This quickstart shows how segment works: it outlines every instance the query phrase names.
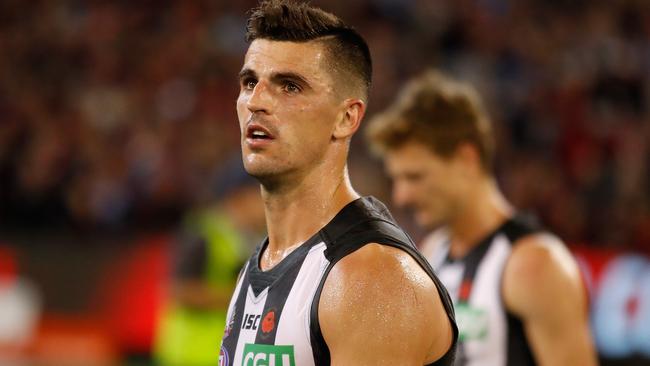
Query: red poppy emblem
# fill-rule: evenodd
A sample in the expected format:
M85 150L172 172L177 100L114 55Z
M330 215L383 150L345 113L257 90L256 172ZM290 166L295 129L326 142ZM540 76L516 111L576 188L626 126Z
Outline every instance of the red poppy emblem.
M271 309L265 316L262 322L262 330L264 333L268 333L272 331L275 327L275 312Z
M461 284L461 285L458 296L460 300L464 300L465 301L469 298L472 287L472 281L470 280L464 280Z

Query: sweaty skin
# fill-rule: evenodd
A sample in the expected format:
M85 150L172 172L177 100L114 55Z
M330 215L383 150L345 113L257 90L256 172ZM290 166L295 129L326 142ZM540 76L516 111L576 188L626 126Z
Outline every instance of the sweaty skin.
M319 316L322 331L332 356L332 365L420 365L432 363L442 357L451 345L453 337L451 328L436 288L429 277L409 255L401 250L376 244L369 244L340 261L333 269L327 279L320 299Z

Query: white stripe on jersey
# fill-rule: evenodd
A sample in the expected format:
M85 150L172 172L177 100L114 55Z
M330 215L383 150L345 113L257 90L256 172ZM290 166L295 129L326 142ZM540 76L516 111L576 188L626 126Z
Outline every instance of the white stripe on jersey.
M261 318L268 293L268 288L265 288L256 298L252 289L249 285L247 292L244 313L245 315L258 316ZM249 329L245 329L246 322L242 323L234 359L233 365L241 365L242 363L243 347L248 343L254 343L257 335L257 330L259 326L260 320L257 320L257 327L252 327Z
M506 362L508 327L505 309L501 297L501 282L504 266L511 252L511 243L503 233L495 236L488 251L483 258L478 267L475 275L469 300L470 307L481 311L485 311L487 315L487 335L480 339L464 340L463 345L467 362L466 366L504 366ZM429 248L427 257L439 278L447 289L456 307L465 266L463 261L445 262L449 249L448 237L438 232L428 237L424 248ZM468 325L461 324L462 317L458 315L457 320L462 333L463 327Z
M310 339L310 312L313 298L323 275L329 263L324 254L327 245L323 241L310 249L303 262L288 296L276 325L277 329L274 345L292 345L294 349L295 365L313 366L314 362ZM251 344L255 342L269 291L268 286L256 297L250 285L247 290L245 305L244 316L260 317L256 328L244 329L245 319L242 323L233 362L229 365L242 365L243 349L247 343ZM239 281L231 302L228 313L228 319L232 318L236 300L240 292L244 276Z
M309 366L314 365L312 349L310 339L310 314L313 298L323 275L329 263L324 254L326 243L321 243L314 246L307 255L294 284L289 294L280 319L275 344L281 345L288 344L293 344L296 364Z

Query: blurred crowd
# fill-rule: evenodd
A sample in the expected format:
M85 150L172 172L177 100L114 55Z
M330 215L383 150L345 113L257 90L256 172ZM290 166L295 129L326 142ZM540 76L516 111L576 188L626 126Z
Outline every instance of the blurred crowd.
M4 0L0 4L0 227L4 230L136 230L172 226L190 208L215 199L220 169L239 150L239 133L234 105L238 90L236 76L247 46L244 39L246 13L257 1L85 1L77 0L43 1ZM650 253L650 2L643 0L588 1L584 0L366 0L360 1L326 0L312 2L343 17L367 37L376 63L368 116L387 104L405 79L431 66L473 83L484 97L498 133L497 175L508 197L520 208L537 213L543 222L569 242L632 248ZM361 192L388 196L386 185L357 175ZM372 161L360 136L354 142L353 179L355 166L381 166L357 163Z

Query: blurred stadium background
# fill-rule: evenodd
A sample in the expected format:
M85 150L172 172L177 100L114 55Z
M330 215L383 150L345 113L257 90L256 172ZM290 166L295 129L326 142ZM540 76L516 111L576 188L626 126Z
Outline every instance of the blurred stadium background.
M223 199L224 168L239 152L239 138L234 104L238 90L236 78L246 47L243 36L246 13L256 1L165 1L0 0L0 365L150 365L162 300L167 295L178 232L187 213ZM498 132L498 178L508 197L519 207L536 213L545 224L569 243L581 262L591 290L593 331L604 365L650 365L650 79L650 2L645 0L323 0L313 2L353 23L368 38L375 64L369 116L388 103L404 80L427 67L436 67L475 84L485 98ZM359 191L389 201L389 183L383 177L380 164L369 156L360 135L354 140L350 163L353 182ZM398 219L417 239L422 235L403 213L396 212Z

